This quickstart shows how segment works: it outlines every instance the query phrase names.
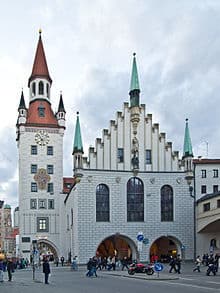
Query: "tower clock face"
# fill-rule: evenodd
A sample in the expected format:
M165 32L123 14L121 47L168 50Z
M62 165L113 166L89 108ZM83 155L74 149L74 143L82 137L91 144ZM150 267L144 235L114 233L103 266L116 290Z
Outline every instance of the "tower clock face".
M37 132L35 136L35 139L36 143L42 146L43 146L49 143L49 135L45 130L41 130Z

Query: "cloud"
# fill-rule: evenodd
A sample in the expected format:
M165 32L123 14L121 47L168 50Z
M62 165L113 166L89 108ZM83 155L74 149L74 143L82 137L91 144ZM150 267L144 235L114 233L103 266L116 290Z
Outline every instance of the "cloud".
M0 55L0 71L2 109L0 117L0 137L3 142L0 155L0 188L9 202L16 198L16 187L17 154L15 138L15 127L21 88L24 87L25 99L28 106L29 96L27 82L31 72L38 36L38 29L42 27L42 36L50 73L53 80L52 91L52 106L55 111L58 106L60 89L62 90L65 108L67 112L66 117L67 126L64 139L64 176L72 176L72 150L76 117L76 111L80 111L80 121L85 154L90 144L94 146L96 137L102 137L102 128L109 128L109 121L116 118L116 111L123 111L123 102L129 102L129 88L132 58L132 53L136 52L141 91L140 102L146 105L146 113L153 113L153 123L160 123L160 132L166 132L167 139L173 142L173 149L182 152L185 118L189 118L190 131L195 155L207 155L207 144L209 157L220 157L218 142L220 138L219 121L219 111L220 41L218 37L220 33L220 3L216 1L177 1L141 0L115 1L90 0L80 1L61 0L32 2L25 0L19 3L2 2L0 22L3 29L1 34L2 40Z

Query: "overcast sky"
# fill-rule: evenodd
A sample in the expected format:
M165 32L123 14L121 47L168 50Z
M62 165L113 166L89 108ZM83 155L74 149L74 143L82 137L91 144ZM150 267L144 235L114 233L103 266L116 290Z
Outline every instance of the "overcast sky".
M52 89L52 106L55 112L58 106L60 90L62 92L66 111L67 125L64 141L64 176L72 176L72 149L76 115L76 111L80 111L80 121L85 154L90 145L94 145L96 137L102 137L102 128L108 128L110 119L115 119L117 111L122 111L124 102L129 102L129 90L133 52L137 53L137 62L141 92L140 102L146 105L146 113L153 113L153 123L159 123L161 132L166 132L168 141L173 141L173 149L182 152L185 118L189 118L189 123L194 155L213 158L220 158L220 130L219 126L220 92L220 1L194 0L157 0L45 0L32 1L28 0L11 1L0 0L0 82L1 86L0 143L0 199L14 207L18 205L18 153L16 143L16 128L17 113L22 87L24 91L26 106L29 101L27 82L32 69L40 28L42 29L42 37L50 74L53 80Z

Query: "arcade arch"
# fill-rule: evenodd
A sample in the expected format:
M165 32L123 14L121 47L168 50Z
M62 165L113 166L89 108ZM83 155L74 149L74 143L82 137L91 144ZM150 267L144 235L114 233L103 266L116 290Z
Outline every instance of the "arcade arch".
M52 261L59 257L58 254L58 250L56 246L51 242L47 240L43 240L41 239L37 241L37 250L38 248L40 258L43 258L44 256L48 256L50 261Z
M150 256L150 261L152 258L152 256L157 255L159 260L162 262L168 262L170 258L170 256L175 256L178 254L180 254L183 259L184 257L184 251L183 247L178 239L172 236L162 236L158 238L151 244L150 251L149 250Z
M96 252L97 257L98 256L105 257L112 256L116 255L118 259L122 259L126 256L129 259L137 259L138 257L138 253L136 245L133 240L128 237L124 235L118 234L114 234L107 237L98 245Z

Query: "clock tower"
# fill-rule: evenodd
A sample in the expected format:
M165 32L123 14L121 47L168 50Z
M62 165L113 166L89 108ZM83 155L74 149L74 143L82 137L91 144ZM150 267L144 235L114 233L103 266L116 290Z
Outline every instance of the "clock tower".
M54 113L51 106L51 92L52 80L49 73L40 30L36 52L31 75L28 80L29 96L29 105L26 107L24 95L22 91L18 112L17 129L17 142L19 157L19 231L20 235L19 240L19 256L31 258L32 253L33 243L37 243L38 250L43 254L52 254L56 257L62 254L62 246L60 236L61 223L60 212L60 199L63 188L63 139L65 128L65 112L62 95L60 96L58 112Z

